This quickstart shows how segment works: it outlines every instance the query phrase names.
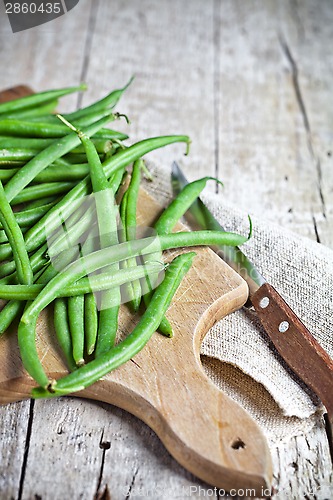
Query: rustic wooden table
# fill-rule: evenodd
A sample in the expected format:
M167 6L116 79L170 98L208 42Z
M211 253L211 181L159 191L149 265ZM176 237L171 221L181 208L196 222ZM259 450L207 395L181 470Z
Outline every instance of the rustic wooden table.
M333 142L332 80L333 76L333 6L331 0L249 0L245 2L241 0L158 0L80 0L79 4L63 17L34 29L12 34L2 1L0 5L0 88L27 83L37 90L87 82L90 90L82 99L86 103L123 84L135 73L137 79L123 98L121 110L128 113L132 121L131 137L135 140L146 136L173 133L187 133L193 140L190 158L182 159L182 166L190 179L205 174L217 175L225 181L224 197L231 202L237 197L238 206L251 213L260 215L333 248ZM76 499L111 498L115 500L143 497L158 498L219 498L217 494L188 473L171 458L152 431L140 421L123 411L105 404L72 398L48 401L25 401L0 408L2 436L0 444L0 499ZM333 496L328 490L332 475L330 454L324 424L307 435L294 438L273 450L275 499L315 498L322 500ZM181 152L176 147L150 155L151 159L168 165ZM63 109L77 106L77 96L64 99Z

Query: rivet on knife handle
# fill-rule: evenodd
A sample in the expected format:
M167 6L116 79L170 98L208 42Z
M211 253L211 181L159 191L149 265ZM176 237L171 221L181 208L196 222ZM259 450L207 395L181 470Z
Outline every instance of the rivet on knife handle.
M333 362L327 353L314 338L305 326L271 284L265 283L252 295L251 300L261 322L277 350L291 368L320 398L322 402L326 407L330 420L333 416Z

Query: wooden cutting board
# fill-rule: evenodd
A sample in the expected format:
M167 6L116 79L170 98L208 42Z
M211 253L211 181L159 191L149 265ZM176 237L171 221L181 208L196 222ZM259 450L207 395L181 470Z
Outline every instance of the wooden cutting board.
M254 488L257 496L263 496L263 490L269 488L272 474L269 450L264 436L255 422L244 409L216 387L203 371L200 360L200 348L202 340L209 329L214 323L242 306L247 299L248 289L244 280L212 251L206 248L196 248L197 255L192 267L179 288L167 315L174 329L174 336L171 340L156 333L144 349L130 361L87 389L75 395L98 400L116 405L139 417L155 431L173 457L187 469L211 485L226 489ZM22 367L17 344L15 328L0 338L0 404L28 398L34 383ZM63 377L67 371L55 338L52 319L52 308L47 308L40 317L37 328L37 339L38 353L49 376L55 378ZM146 192L140 191L140 223L150 227L162 209ZM120 336L130 332L137 319L130 314L126 306L122 306L120 317ZM17 88L5 94L12 97L19 92ZM27 92L26 87L21 87L23 93ZM182 229L180 224L176 230Z

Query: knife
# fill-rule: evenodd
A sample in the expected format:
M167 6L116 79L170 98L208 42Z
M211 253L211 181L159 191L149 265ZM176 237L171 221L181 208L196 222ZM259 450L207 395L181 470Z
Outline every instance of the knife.
M316 393L326 408L330 424L333 425L333 361L312 335L301 321L271 284L267 282L254 265L238 247L218 247L218 254L247 282L249 289L249 299L246 305L254 308L261 323L280 355L299 378ZM200 229L225 231L202 201L198 197L184 216L193 224ZM173 192L176 196L188 182L179 166L174 161L171 175Z

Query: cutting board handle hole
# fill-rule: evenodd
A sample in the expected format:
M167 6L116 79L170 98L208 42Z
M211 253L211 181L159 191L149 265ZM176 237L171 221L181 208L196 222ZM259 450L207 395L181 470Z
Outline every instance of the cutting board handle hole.
M235 450L243 449L246 448L246 444L244 443L242 439L238 438L231 444L231 447Z

